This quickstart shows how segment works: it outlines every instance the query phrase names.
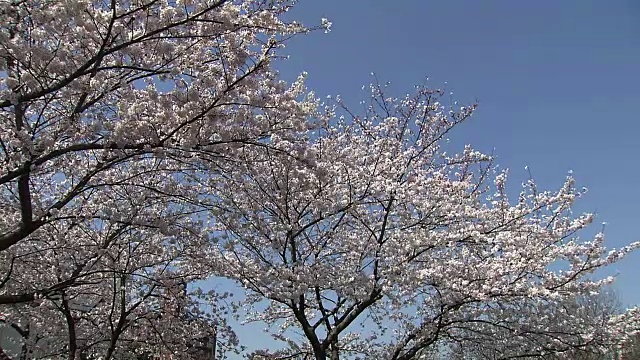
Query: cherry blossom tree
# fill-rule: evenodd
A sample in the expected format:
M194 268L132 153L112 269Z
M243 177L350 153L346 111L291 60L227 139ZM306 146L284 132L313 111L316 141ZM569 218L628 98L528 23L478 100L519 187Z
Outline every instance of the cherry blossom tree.
M475 106L456 108L442 104L442 92L419 86L415 94L401 98L388 97L385 86L373 85L371 103L363 114L355 114L338 99L338 112L345 114L309 134L309 144L301 161L267 148L242 162L242 171L224 172L208 180L211 192L220 196L219 209L211 211L216 217L222 253L210 263L250 291L246 302L256 310L248 319L280 326L273 337L286 341L287 350L258 352L255 358L374 359L419 359L446 345L493 349L488 359L559 356L584 349L611 346L639 328L635 310L607 319L583 311L576 298L598 292L613 279L597 279L593 273L640 246L636 243L619 250L606 251L602 232L583 240L578 234L594 220L592 214L572 215L572 204L582 195L570 174L557 191L539 191L533 180L526 182L516 199L509 199L506 187L507 173L494 165L493 158L467 147L457 153L448 154L446 139L454 128L470 117Z
M287 39L310 30L281 18L293 3L288 1L249 1L67 0L17 1L0 1L0 310L3 323L19 333L23 358L127 358L133 349L161 351L177 358L188 358L195 341L216 335L218 349L234 347L237 341L224 321L224 294L206 293L180 285L209 277L197 264L211 250L207 219L199 203L207 195L199 188L200 180L223 170L223 163L236 163L239 156L246 157L250 147L277 147L270 138L295 140L295 133L304 130L318 103L306 94L301 80L288 87L269 66Z
M595 295L589 294L576 296L574 303L567 301L562 304L564 307L563 311L570 312L573 316L582 318L594 323L601 322L601 326L605 327L609 321L617 321L613 318L623 311L619 297L610 289L605 288ZM567 359L594 360L610 360L619 359L619 355L627 345L624 341L601 339L597 341L592 341L592 346L576 347L565 352L546 354L547 358L556 360ZM500 343L494 344L489 344L477 341L473 341L465 343L452 343L445 352L448 358L472 359L488 359L499 358L502 351Z
M270 66L288 39L311 29L282 19L294 0L68 0L0 1L0 322L17 335L15 358L86 359L133 359L151 355L177 359L198 358L198 349L213 339L218 359L241 348L226 318L240 309L224 292L204 291L193 284L225 276L247 289L249 313L239 313L240 319L280 325L273 336L287 343L283 350L254 352L253 358L347 358L420 359L450 344L491 348L493 358L560 356L603 346L616 346L639 329L637 308L605 319L587 314L575 299L598 291L612 279L599 280L592 274L638 247L638 243L607 252L603 234L584 239L577 235L592 222L592 214L572 215L571 206L581 195L570 175L556 192L540 192L530 180L514 200L507 197L506 174L493 163L494 159L468 146L449 155L446 140L452 130L471 116L475 106L454 109L442 103L442 92L419 86L415 94L399 99L388 97L383 86L373 85L371 105L358 115L338 101L336 109L325 109L304 86L304 75L287 86Z

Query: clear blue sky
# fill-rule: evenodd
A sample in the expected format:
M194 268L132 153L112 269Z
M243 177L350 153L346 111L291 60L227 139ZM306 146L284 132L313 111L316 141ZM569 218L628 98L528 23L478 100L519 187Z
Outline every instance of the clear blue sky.
M294 39L285 50L291 59L277 65L286 79L293 79L301 71L309 72L308 85L321 96L341 94L348 102L354 103L367 97L360 86L370 83L372 71L383 81L390 81L399 96L409 91L428 76L433 87L444 87L462 102L479 101L480 107L472 121L462 126L453 136L456 140L497 155L500 166L509 168L512 181L519 184L527 175L524 167L528 165L542 188L555 189L560 185L568 170L573 170L578 185L587 187L590 193L578 203L578 210L597 213L597 223L607 221L606 233L609 246L619 247L640 238L640 44L640 1L524 1L334 0L302 0L290 15L308 25L318 24L323 16L334 24L329 35L319 32ZM625 304L640 304L640 253L629 257L609 270L619 274L616 286Z
M434 87L446 87L461 103L479 101L480 106L474 118L455 132L457 142L468 143L485 152L494 152L500 165L510 169L511 181L518 185L527 175L524 167L529 166L542 189L556 189L572 169L578 185L587 187L590 193L577 204L578 210L598 213L596 223L607 221L606 232L609 246L620 247L640 238L640 32L640 0L535 1L423 0L301 0L290 16L308 25L318 25L322 16L334 23L330 34L319 32L293 39L285 51L291 58L277 65L285 79L292 80L302 71L309 72L308 87L321 96L340 94L350 104L367 98L361 87L371 82L374 71L382 82L390 80L399 97L427 78ZM619 273L616 287L626 305L640 304L640 256L638 252L609 269L608 273ZM262 326L251 326L239 331L242 341L252 347L274 345L258 333Z

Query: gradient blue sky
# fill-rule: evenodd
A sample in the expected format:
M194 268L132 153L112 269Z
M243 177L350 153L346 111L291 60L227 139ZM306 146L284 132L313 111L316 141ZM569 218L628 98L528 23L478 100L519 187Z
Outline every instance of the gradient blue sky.
M318 24L323 16L334 24L329 35L318 32L292 40L285 51L291 59L277 65L285 79L292 79L303 70L309 72L308 87L321 96L341 94L351 104L367 98L361 87L372 81L371 71L382 81L390 81L400 97L428 77L433 87L444 87L463 103L478 101L480 105L475 117L456 131L451 138L497 155L500 166L509 168L511 180L518 184L529 175L523 167L528 166L542 189L555 189L560 185L568 171L572 170L579 186L586 186L590 191L577 205L577 210L597 213L596 223L607 222L606 233L609 246L618 247L640 239L640 118L640 1L524 1L426 0L302 0L292 12L291 17L308 25ZM640 252L627 258L610 269L609 273L619 273L616 286L625 304L640 304Z

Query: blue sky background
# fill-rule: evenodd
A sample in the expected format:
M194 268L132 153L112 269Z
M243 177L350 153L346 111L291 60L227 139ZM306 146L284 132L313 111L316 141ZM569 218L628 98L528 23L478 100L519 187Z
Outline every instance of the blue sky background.
M528 175L524 167L529 166L541 189L556 189L572 169L578 185L587 187L590 191L577 205L577 210L597 213L596 223L607 222L606 233L609 246L618 247L640 239L640 78L640 1L525 1L429 0L301 0L289 16L308 25L318 25L322 16L334 23L330 34L319 32L293 39L284 52L291 58L277 65L285 79L292 80L302 71L309 72L308 86L320 96L340 94L350 104L367 98L361 87L372 81L371 71L383 82L391 81L396 96L402 96L429 76L432 87L445 87L462 103L479 102L480 106L473 119L459 128L451 138L459 143L470 143L477 149L497 155L497 164L510 169L510 181L518 186ZM638 252L610 268L607 273L619 273L616 286L625 305L640 304L640 256ZM270 341L256 334L261 326L253 326L240 331L242 341L252 346L269 345Z

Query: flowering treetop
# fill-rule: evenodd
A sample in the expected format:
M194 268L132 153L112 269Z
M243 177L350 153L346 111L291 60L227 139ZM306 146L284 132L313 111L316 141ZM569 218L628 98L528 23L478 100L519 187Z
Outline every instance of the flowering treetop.
M593 272L621 258L639 244L607 252L602 233L589 240L577 237L594 217L571 214L571 205L581 195L570 176L556 192L541 192L530 180L516 199L509 199L505 187L507 175L493 164L493 158L467 147L451 154L444 151L443 140L474 112L474 106L453 109L442 104L442 92L419 86L414 96L390 98L381 85L372 86L371 105L360 115L338 102L339 117L304 88L304 75L288 86L270 66L287 39L310 29L282 19L295 1L38 0L0 2L0 322L17 333L18 358L125 359L161 354L182 359L194 358L211 341L220 352L241 350L226 315L239 309L226 294L192 287L194 281L220 277L231 278L249 291L247 305L268 309L246 314L246 319L282 325L275 337L287 341L288 348L279 352L258 352L254 357L417 359L428 349L453 344L491 349L496 357L539 356L597 349L617 344L627 334L638 330L636 310L604 318L584 315L575 299L598 291L611 280L594 280Z
M507 174L493 165L493 158L467 147L457 154L447 154L440 145L451 130L471 116L474 106L453 109L440 103L442 92L419 86L415 94L399 99L387 97L384 86L373 85L371 104L361 116L342 108L350 117L330 122L314 133L302 161L268 149L244 162L242 171L209 179L212 193L220 194L220 203L215 214L221 236L221 257L213 260L227 277L235 278L250 291L249 302L260 306L267 299L270 307L255 313L253 319L281 325L277 338L288 341L291 349L278 355L312 354L317 359L354 355L361 358L414 359L427 349L449 344L494 348L500 358L557 354L618 342L622 323L612 317L607 324L598 316L581 316L578 311L567 310L579 297L597 292L613 279L593 280L592 272L615 261L640 245L635 243L626 248L607 252L600 232L592 239L580 239L577 234L592 222L593 214L573 215L570 208L581 195L570 175L556 192L540 192L533 181L526 182L516 200L509 199L505 190ZM303 336L297 343L291 329L299 329Z
M269 64L289 37L309 30L298 24L280 19L292 4L288 1L130 1L0 1L0 243L0 304L5 321L19 333L23 351L45 356L64 353L70 358L93 356L108 359L136 351L162 348L182 358L189 356L187 343L211 335L231 346L235 341L223 322L222 311L204 312L220 294L197 294L196 298L174 288L177 284L208 277L194 261L184 261L185 255L209 246L204 221L198 214L198 179L217 169L215 164L231 161L248 146L269 146L270 136L287 139L307 127L307 117L315 111L316 100L305 96L301 80L290 86L279 80ZM180 313L162 310L180 305Z

